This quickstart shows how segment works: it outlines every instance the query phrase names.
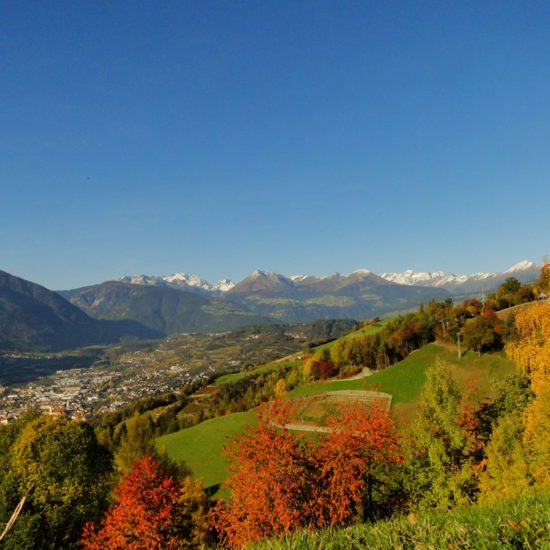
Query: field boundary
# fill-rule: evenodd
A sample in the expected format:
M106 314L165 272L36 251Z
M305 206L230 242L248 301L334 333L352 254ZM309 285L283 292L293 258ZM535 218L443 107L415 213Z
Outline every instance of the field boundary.
M383 409L389 411L391 407L392 395L388 393L368 390L332 390L318 394L297 398L291 401L297 407L294 415L298 421L294 421L286 424L284 428L288 430L325 433L330 433L331 429L323 425L324 418L330 410L335 408L339 404L345 402L359 402L369 404L375 403Z

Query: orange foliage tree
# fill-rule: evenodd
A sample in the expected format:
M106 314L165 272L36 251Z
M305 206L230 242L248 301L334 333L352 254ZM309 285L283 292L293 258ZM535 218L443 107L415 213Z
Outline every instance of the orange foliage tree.
M232 499L228 502L220 501L210 514L221 543L229 547L238 548L271 535L276 536L297 528L308 514L311 477L309 473L311 469L307 443L301 438L297 438L284 428L290 417L290 404L279 399L270 404L264 403L259 410L259 425L254 428L249 427L226 448L229 461L229 476L224 485L231 491Z
M83 547L89 550L110 550L119 549L150 550L192 548L202 535L199 518L203 515L206 504L206 497L199 484L186 478L181 486L158 461L150 456L146 456L135 463L129 474L125 476L115 490L116 502L103 519L99 527L89 523L85 526L81 543Z
M229 476L225 484L231 494L231 501L219 501L211 514L211 519L222 545L237 548L269 536L277 536L307 525L344 525L367 509L372 509L372 490L385 468L400 461L399 446L395 425L389 414L377 407L370 407L361 403L354 403L344 408L329 423L327 433L321 435L321 442L317 445L284 429L292 416L289 402L279 400L271 404L264 404L260 409L258 427L248 429L227 448L229 459Z
M315 505L312 510L314 519L317 525L344 525L354 518L363 515L365 511L373 512L373 488L380 483L385 471L388 467L401 461L399 438L396 426L390 414L375 404L368 405L359 401L341 406L339 413L330 417L328 421L329 431L315 450L316 475L317 479Z

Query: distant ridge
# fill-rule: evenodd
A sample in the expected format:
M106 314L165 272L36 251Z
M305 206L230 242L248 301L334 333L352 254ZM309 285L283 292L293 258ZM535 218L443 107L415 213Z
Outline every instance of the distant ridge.
M411 269L401 272L385 272L378 275L367 269L358 269L348 275L338 273L322 276L303 274L288 276L270 271L256 270L240 282L235 283L229 279L223 279L213 284L196 275L188 275L182 272L163 276L141 274L121 277L118 281L130 284L170 287L206 295L222 296L226 293L240 294L254 290L288 290L298 286L302 287L313 286L320 288L324 286L333 286L331 282L338 281L345 285L354 280L359 280L366 276L376 277L395 284L440 288L446 289L452 293L475 292L479 291L482 282L486 291L492 290L508 277L515 277L522 282L528 282L538 277L541 266L529 260L523 260L501 272L482 272L469 275L459 275L444 271L416 271ZM63 296L68 291L62 291Z
M502 272L477 273L470 275L459 275L442 271L428 272L417 272L411 269L400 273L382 273L381 277L389 281L399 284L443 288L453 293L475 292L493 290L508 277L515 277L521 282L528 282L536 279L539 275L541 266L527 260L519 262Z
M182 272L170 275L162 276L151 276L139 274L130 276L125 276L118 279L118 282L151 286L160 286L176 288L182 290L194 291L200 293L217 295L218 294L230 290L235 286L233 282L228 279L223 279L214 284L210 283L196 275L189 275Z

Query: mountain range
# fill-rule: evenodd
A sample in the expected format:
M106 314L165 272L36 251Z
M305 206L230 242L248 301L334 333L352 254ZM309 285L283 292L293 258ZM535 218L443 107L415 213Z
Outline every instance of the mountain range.
M117 282L150 286L169 287L183 290L187 290L205 294L216 295L229 290L235 286L233 282L227 279L223 279L214 284L210 283L198 276L194 275L188 275L185 273L177 273L167 276L150 276L141 274L121 277Z
M236 284L226 279L212 285L200 277L179 273L169 276L154 276L138 275L76 289L55 292L0 270L0 349L17 350L54 350L93 344L116 342L123 337L160 338L180 332L209 332L224 331L255 323L278 322L301 323L322 319L364 319L393 314L411 309L432 299L443 300L454 294L492 290L505 279L512 276L524 282L536 279L540 269L533 262L523 261L500 273L478 273L467 277L444 272L417 272L410 270L400 273L384 273L379 276L364 268L347 275L336 273L328 276L300 275L289 276L258 270Z
M249 285L276 285L276 289L291 288L303 288L308 285L317 288L331 288L333 281L345 282L347 278L356 278L362 275L377 275L366 269L360 269L347 276L336 273L328 276L302 275L287 276L276 273L257 270L237 284L229 279L223 279L213 284L196 275L189 275L182 272L164 276L138 274L121 277L118 281L124 283L151 286L170 287L208 295L220 296L226 293L241 293L245 288L247 293L254 289ZM470 292L492 291L508 277L515 277L521 282L530 282L538 277L541 266L531 261L524 260L501 272L481 272L468 275L458 275L454 273L443 271L423 272L410 269L402 272L384 272L378 276L392 283L403 285L442 288L454 294ZM63 294L71 291L60 291Z
M401 273L382 273L381 277L389 281L401 284L443 288L454 294L461 294L471 292L491 291L496 289L506 278L511 277L517 278L521 282L529 282L537 279L541 266L525 259L502 272L482 272L469 275L458 275L444 271L428 272L419 272L408 270Z
M99 319L118 320L124 319L136 321L165 335L186 332L207 332L226 331L254 323L271 322L267 318L235 303L199 293L166 286L159 286L144 284L134 284L118 281L108 281L103 283L70 291L61 291L60 294L86 313Z
M366 270L360 270L348 275L335 274L327 277L304 276L291 278L277 273L258 270L236 284L226 285L227 290L208 291L209 284L197 277L183 275L167 277L151 276L135 276L59 293L90 315L98 318L115 320L130 319L167 334L181 332L226 330L254 322L291 322L300 323L329 318L346 318L363 319L407 310L431 299L445 299L450 295L446 290L392 283ZM196 283L190 287L189 280Z

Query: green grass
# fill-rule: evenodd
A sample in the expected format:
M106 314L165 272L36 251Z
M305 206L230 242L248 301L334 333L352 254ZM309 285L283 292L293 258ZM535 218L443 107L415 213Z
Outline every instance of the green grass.
M379 391L390 393L393 397L392 403L409 402L417 398L425 381L425 368L434 361L436 357L442 353L444 348L431 344L412 354L404 360L384 370L375 373L368 377L356 380L337 380L323 381L300 385L289 393L289 397L296 397L338 390L367 390L374 386L379 386Z
M212 385L221 385L236 382L251 376L263 373L269 373L277 370L285 366L294 366L298 364L299 360L289 360L291 361L277 362L273 362L262 365L250 371L243 371L231 374L223 375L215 380Z
M354 525L346 529L339 529L312 531L301 531L277 540L265 541L252 547L257 550L308 550L312 548L321 548L325 550L384 549L390 548L403 549L437 549L441 548L466 549L550 549L550 495L537 496L525 496L512 502L505 502L488 508L477 505L455 509L449 512L422 512L417 515L403 516L388 520Z
M321 345L314 348L314 351L317 351L332 347L335 344L340 341L346 341L352 339L369 335L374 334L382 330L389 320L389 319L385 320L382 320L375 324L364 327L350 333L336 340Z
M155 443L158 450L167 452L168 456L174 460L184 460L193 472L193 476L197 479L202 479L205 488L216 488L226 477L227 460L222 454L223 447L230 437L242 432L245 426L257 424L257 417L255 411L248 411L229 415L208 420L190 428L158 438Z

